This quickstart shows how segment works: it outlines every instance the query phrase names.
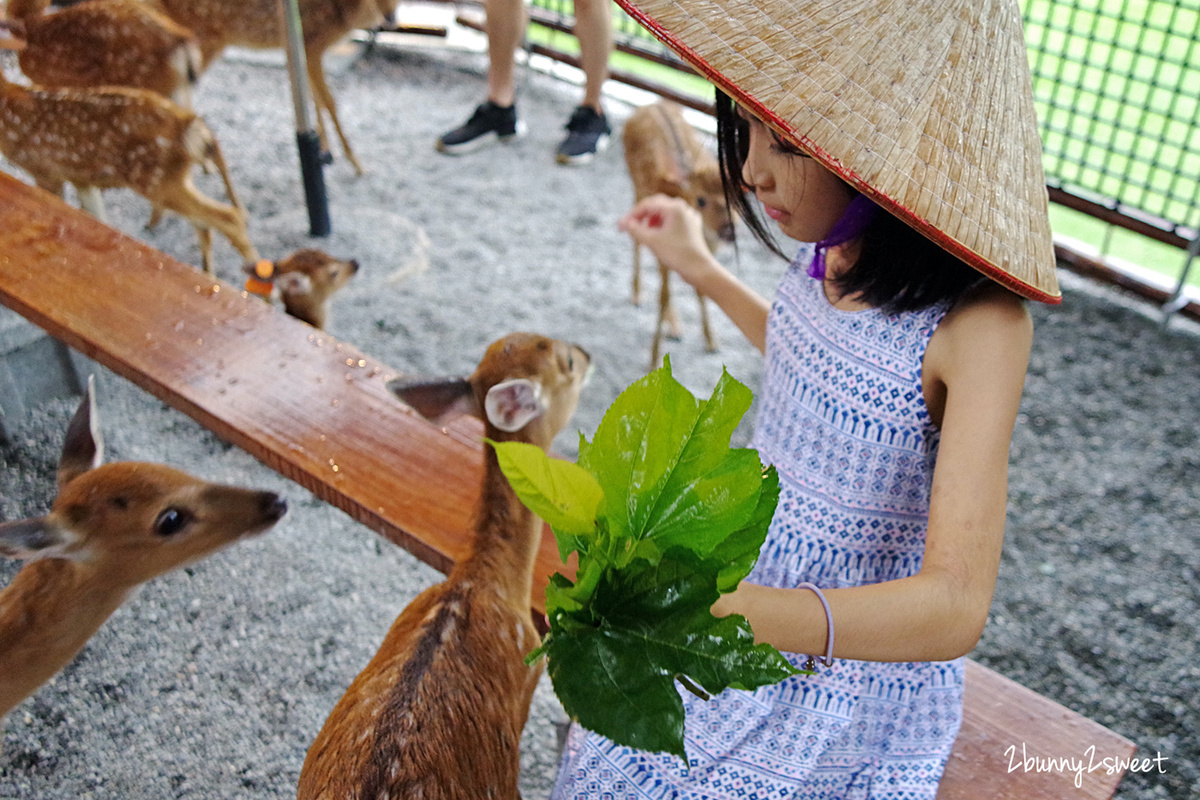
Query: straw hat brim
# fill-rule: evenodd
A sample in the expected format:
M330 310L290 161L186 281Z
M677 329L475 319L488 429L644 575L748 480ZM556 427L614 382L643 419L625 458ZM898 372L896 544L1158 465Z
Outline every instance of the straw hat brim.
M1022 296L1046 303L1060 303L1041 151L1020 14L1013 0L623 0L616 0L624 10L731 97L843 179L957 257Z

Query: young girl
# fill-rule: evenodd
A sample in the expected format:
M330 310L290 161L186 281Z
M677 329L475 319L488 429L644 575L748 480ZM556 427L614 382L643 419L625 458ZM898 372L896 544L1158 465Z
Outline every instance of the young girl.
M1015 6L945 31L938 21L957 14L922 7L920 2L873 4L869 20L845 14L843 1L792 6L779 0L728 0L728 18L711 10L726 0L707 0L695 20L678 0L621 1L623 6L737 100L718 94L718 142L728 190L760 239L767 233L745 197L751 192L784 235L803 243L769 305L718 264L704 245L698 215L681 201L661 196L644 199L620 222L623 229L724 310L766 357L753 446L779 471L782 495L758 564L745 583L713 605L714 615L744 614L758 639L778 647L798 666L815 665L816 673L751 692L729 690L706 702L685 692L687 768L675 757L620 747L575 725L565 751L554 798L933 798L961 720L963 656L975 646L985 623L996 579L1005 522L1008 452L1031 343L1031 323L1020 295L1052 302L1058 298L1040 169L1028 168L1041 158L1029 104L995 75L1025 75L1015 88L1029 92L1023 49L1000 45L1022 40ZM964 68L991 82L968 98L928 89L928 82L959 86ZM936 119L906 146L900 133L918 117L912 96L935 105ZM809 73L840 77L838 95L804 89ZM964 3L960 16L983 15L996 4ZM806 59L805 74L772 48ZM857 40L883 67L861 54L844 56ZM996 94L1014 99L1012 109L992 109ZM913 175L938 184L938 203ZM965 151L930 146L933 133ZM965 142L963 132L991 142ZM936 179L954 173L954 186Z

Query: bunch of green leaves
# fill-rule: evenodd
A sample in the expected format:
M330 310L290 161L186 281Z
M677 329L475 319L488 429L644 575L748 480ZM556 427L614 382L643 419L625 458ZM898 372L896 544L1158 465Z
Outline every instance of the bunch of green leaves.
M585 727L623 745L675 754L684 759L684 712L675 681L705 698L728 688L754 689L798 673L771 645L757 644L744 616L714 617L709 610L721 593L732 591L754 566L778 499L778 478L773 468L764 468L755 450L730 448L730 437L750 405L751 391L724 372L708 401L700 401L672 377L669 361L626 389L608 409L590 444L581 434L578 463L548 458L539 448L518 443L495 443L501 468L521 500L553 528L564 563L573 551L579 554L575 579L553 574L546 593L549 632L529 661L545 656L555 692L567 712Z

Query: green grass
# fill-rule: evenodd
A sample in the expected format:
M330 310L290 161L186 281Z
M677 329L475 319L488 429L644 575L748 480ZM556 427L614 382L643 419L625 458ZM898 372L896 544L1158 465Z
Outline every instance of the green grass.
M700 76L683 72L630 54L614 51L610 58L610 64L613 69L620 70L635 74L645 79L706 100L711 100L713 92L711 84ZM530 24L527 34L530 41L573 55L579 56L578 41L573 35L535 24Z
M1112 226L1090 215L1062 206L1051 204L1050 209L1051 226L1054 232L1099 248L1107 241L1104 254L1109 257L1134 264L1164 276L1173 287L1178 280L1186 255L1184 250L1116 226ZM1187 284L1200 290L1200 265L1193 265Z

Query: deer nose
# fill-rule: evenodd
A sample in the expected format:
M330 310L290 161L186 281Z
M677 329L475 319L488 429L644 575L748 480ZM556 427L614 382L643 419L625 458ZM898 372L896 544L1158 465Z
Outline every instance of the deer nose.
M349 269L350 267L351 274L356 274L359 268L359 262L355 259L351 259L348 263Z
M718 232L718 236L721 241L728 243L733 242L735 238L735 225L731 222L722 225Z
M285 515L288 509L287 502L277 494L273 492L264 492L261 494L260 505L261 509L265 517L273 521L277 521Z

